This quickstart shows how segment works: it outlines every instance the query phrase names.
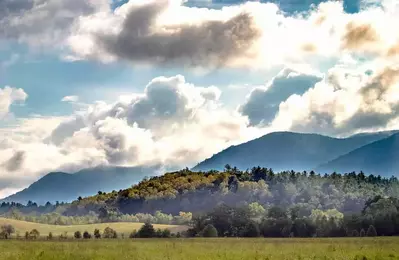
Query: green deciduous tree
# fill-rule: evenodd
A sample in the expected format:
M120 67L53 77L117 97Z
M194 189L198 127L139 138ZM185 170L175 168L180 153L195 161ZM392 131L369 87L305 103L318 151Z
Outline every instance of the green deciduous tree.
M366 235L369 237L373 237L377 236L377 232L374 226L372 225L370 225L367 231Z
M11 236L11 234L15 233L15 229L12 225L6 224L7 225L2 225L0 229L0 238L5 239L9 239Z
M218 237L218 232L216 228L211 224L209 224L201 231L200 235L203 237Z
M117 232L111 228L110 227L106 227L103 232L103 238L111 239L112 238L117 238Z

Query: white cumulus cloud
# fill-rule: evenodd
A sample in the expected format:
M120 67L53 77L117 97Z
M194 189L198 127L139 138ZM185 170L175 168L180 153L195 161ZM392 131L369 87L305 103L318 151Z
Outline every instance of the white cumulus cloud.
M7 86L3 88L0 88L0 119L3 119L10 111L10 106L14 103L19 101L23 101L27 98L27 94L25 93L23 89L18 89Z
M132 166L161 164L172 167L189 167L229 146L257 137L261 134L260 130L249 126L248 118L235 111L230 111L223 106L219 100L221 92L217 87L199 87L187 82L182 75L171 77L158 77L149 82L142 94L132 96L129 100L125 97L113 103L97 102L88 106L86 110L80 110L68 117L40 117L21 120L16 126L1 129L0 146L0 171L4 174L0 176L0 182L7 183L6 188L22 188L47 172L57 170L74 172L81 169L104 165Z

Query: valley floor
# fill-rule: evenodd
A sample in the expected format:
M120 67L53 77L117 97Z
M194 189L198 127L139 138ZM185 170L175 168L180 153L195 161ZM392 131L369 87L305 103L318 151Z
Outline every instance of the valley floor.
M175 260L187 260L191 259L202 260L218 259L223 260L283 260L300 259L361 260L373 259L378 260L399 260L399 238L380 237L382 238L348 238L326 239L296 239L292 238L282 239L189 239L134 239L79 241L73 240L65 242L55 241L51 242L41 241L18 241L14 240L0 241L0 259L15 260L24 260L39 259L48 260L52 259L63 260L67 259L80 260L99 259L103 260L126 259L133 260L137 259L160 260L170 259Z

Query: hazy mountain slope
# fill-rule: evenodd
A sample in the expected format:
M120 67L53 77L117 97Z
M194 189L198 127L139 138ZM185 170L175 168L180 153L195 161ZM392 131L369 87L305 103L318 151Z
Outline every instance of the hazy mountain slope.
M394 130L390 131L372 132L361 133L350 136L349 138L359 138L363 139L367 141L371 141L372 142L384 139L393 135L399 133L399 130Z
M378 174L384 176L398 175L399 171L399 134L395 134L389 137L364 146L341 156L340 157L320 166L315 170L322 172L341 172L363 171L367 174Z
M42 178L25 189L0 201L25 203L30 200L39 204L43 204L50 200L50 202L61 201L68 202L76 199L80 196L89 196L95 194L99 191L109 192L113 190L125 189L140 181L146 176L152 176L157 174L159 169L155 167L151 168L142 168L138 167L134 168L111 167L109 168L100 168L88 169L72 174L57 172L47 174Z
M361 134L342 139L329 137L315 134L307 134L287 132L275 132L243 144L231 147L198 164L193 170L222 170L226 164L236 166L241 169L246 169L255 166L260 166L272 168L276 171L287 170L293 169L297 171L310 170L321 164L332 160L353 150L375 141L387 137L393 133L387 132L371 133Z

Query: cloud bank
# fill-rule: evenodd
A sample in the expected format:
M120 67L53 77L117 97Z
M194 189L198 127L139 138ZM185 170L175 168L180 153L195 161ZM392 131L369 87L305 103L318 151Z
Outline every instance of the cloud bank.
M278 114L272 124L276 127L286 128L294 131L309 132L317 132L335 135L339 135L356 132L362 130L383 130L390 127L397 128L397 121L399 114L399 67L386 67L380 68L371 75L360 69L336 67L330 70L323 81L318 83L312 88L301 95L294 94L285 101L280 104Z
M85 168L114 165L122 166L155 165L161 164L172 167L181 167L192 166L201 160L231 145L246 141L261 134L260 130L248 126L248 119L237 112L225 109L219 99L222 92L216 87L201 87L188 83L182 75L171 77L158 77L149 82L142 93L133 95L129 98L124 97L113 103L98 102L90 105L84 110L77 111L72 115L60 118L39 117L20 120L18 125L11 129L3 129L5 138L0 138L0 173L0 182L8 182L7 188L20 188L50 171L59 170L72 172Z
M324 2L314 8L295 15L282 12L276 4L251 1L232 6L226 6L220 9L199 8L186 6L182 0L145 0L129 1L113 10L107 0L94 1L90 0L79 1L55 0L25 0L17 1L6 0L1 2L0 25L0 36L7 41L16 41L34 46L45 46L47 51L56 48L64 59L74 61L79 59L106 62L122 61L137 64L162 66L214 68L227 67L240 67L262 69L281 65L307 63L316 63L336 58L345 53L370 56L383 56L388 59L396 59L399 40L399 34L388 26L399 22L399 6L394 0L384 0L378 5L365 5L361 12L354 14L345 13L343 3L339 1Z

